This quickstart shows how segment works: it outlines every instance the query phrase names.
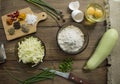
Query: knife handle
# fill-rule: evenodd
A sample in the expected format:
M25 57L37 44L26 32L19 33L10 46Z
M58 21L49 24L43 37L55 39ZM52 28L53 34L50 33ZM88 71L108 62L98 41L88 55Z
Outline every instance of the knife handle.
M87 82L81 78L79 78L73 74L71 73L70 72L69 79L79 84L92 84Z

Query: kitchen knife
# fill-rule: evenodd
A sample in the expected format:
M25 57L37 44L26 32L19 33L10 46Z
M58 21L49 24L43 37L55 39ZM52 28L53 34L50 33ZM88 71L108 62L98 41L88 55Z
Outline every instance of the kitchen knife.
M51 69L48 71L55 73L55 74L67 79L71 80L79 84L92 84L87 82L83 79L81 78L79 78L73 74L71 73L66 73L55 70L51 70ZM48 68L42 68L42 70L46 70Z
M5 54L4 44L2 43L0 43L0 64L5 62L6 58L6 52Z

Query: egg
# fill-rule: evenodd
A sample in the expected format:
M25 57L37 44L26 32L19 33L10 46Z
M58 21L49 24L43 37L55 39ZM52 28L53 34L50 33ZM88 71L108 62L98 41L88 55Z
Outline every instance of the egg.
M70 2L69 5L69 9L72 10L78 10L80 6L80 5L79 1L73 1L75 2Z

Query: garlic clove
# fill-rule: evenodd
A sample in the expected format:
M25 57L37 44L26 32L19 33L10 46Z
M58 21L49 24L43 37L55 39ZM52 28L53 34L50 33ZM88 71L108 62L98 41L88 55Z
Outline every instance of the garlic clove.
M84 18L84 13L80 10L75 10L71 13L72 19L76 22L82 22Z
M69 9L72 10L78 10L80 6L80 5L79 1L73 1L75 2L70 2L69 5Z

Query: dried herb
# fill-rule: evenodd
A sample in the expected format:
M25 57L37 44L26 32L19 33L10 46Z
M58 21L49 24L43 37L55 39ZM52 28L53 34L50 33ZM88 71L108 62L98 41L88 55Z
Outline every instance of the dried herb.
M18 20L16 23L15 21L13 25L15 29L20 29L21 25L20 27L20 22Z
M10 35L14 35L15 31L15 29L13 28L12 28L8 29L9 36Z
M65 72L70 72L68 71L72 70L72 65L73 63L72 58L68 58L64 59L60 64L59 67L60 71Z
M22 24L21 27L21 31L25 33L28 33L29 31L28 25L27 27L25 24Z

